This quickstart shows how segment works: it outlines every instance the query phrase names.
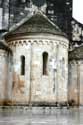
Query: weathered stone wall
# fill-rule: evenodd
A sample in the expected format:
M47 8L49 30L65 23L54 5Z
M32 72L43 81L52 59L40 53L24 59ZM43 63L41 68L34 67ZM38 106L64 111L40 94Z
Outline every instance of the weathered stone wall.
M31 54L30 56L31 52L31 43L26 41L13 41L10 46L13 52L13 71L12 78L13 76L12 83L12 100L13 102L22 103L26 103L24 102L28 103L29 102L29 98L30 82L30 62ZM21 56L25 56L25 75L21 75Z
M9 57L10 55L7 51L0 49L0 104L1 104L6 101L9 101L10 99L11 91L10 87L11 89L11 82L10 84L9 79L11 79L9 76L10 69L9 66L10 68L9 64L10 60Z
M63 41L59 41L56 39L50 39L47 37L48 38L46 41L45 39L41 40L33 41L33 45L32 56L33 54L32 63L32 87L33 91L32 101L49 102L56 102L56 101L60 102L67 101L67 80L68 76L67 71L68 70L67 65L68 61L67 63L68 58L67 51L67 46L64 45ZM49 56L48 63L48 75L42 75L42 56L43 52L47 52ZM64 76L62 73L62 58L66 59L65 60L64 69ZM56 66L56 70L55 68ZM55 70L57 71L54 71Z
M72 60L71 62L70 60L69 67L69 82L68 89L69 89L68 93L69 97L69 101L74 100L75 104L79 105L83 105L83 61L81 60L79 60L75 61L77 60Z
M79 92L80 100L80 105L83 105L83 60L79 61L80 66L79 68L80 72L79 75L80 87L79 85L80 93Z
M20 36L20 41L19 38L16 38L8 43L13 52L13 71L12 90L12 101L15 103L24 103L22 104L37 103L39 102L43 103L59 102L63 102L67 101L67 93L68 75L68 41L64 37L47 35L41 34L42 35L29 36L25 36L24 38ZM43 75L42 72L43 63L42 58L42 54L45 52L49 53L48 54L48 63L47 68L48 72L47 75ZM25 56L25 75L21 75L20 73L21 69L21 62L20 58L22 55ZM64 63L63 65L62 60L64 57Z
M78 104L78 100L77 91L77 65L75 61L73 61L69 63L69 78L68 91L68 95L69 101L74 100L75 103Z

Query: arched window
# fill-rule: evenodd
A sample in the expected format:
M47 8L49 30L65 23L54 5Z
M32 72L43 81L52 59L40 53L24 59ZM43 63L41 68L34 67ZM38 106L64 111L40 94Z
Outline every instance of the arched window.
M25 56L21 56L21 75L25 75Z
M49 53L45 52L43 54L43 75L47 75L48 74L47 69L48 58L48 54Z
M64 78L65 74L65 60L66 59L62 58L62 75Z

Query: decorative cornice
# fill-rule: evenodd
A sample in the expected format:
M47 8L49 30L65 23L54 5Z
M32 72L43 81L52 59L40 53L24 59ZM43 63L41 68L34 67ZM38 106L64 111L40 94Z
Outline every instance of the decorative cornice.
M63 42L63 43L68 45L69 43L68 39L62 36L50 34L48 34L40 33L42 34L36 33L32 34L30 34L24 35L26 34L22 35L20 33L20 36L15 35L14 37L10 38L9 38L5 41L9 42L19 40L25 40L23 39L28 40L35 40L33 39L38 40L48 40L53 41L57 41L61 42L59 41Z
M68 48L68 45L60 41L61 42L53 40L52 42L52 40L48 40L42 39L43 40L39 39L23 39L25 40L21 39L23 40L19 40L8 42L8 44L11 48L13 46L17 46L22 45L20 46L26 45L26 46L30 44L31 44L35 45L33 44L37 45L35 44L40 45L50 45L48 46L52 45L55 46L56 45L60 45L64 47L64 48Z

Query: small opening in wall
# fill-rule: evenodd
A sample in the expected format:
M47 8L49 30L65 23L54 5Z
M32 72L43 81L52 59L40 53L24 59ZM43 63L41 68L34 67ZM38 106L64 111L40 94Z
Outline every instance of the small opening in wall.
M26 43L26 41L24 41L22 42Z
M25 56L21 56L21 75L25 75Z
M21 44L21 41L19 41L19 44Z
M45 52L43 54L43 75L47 75L48 74L47 69L48 58L48 54L49 53Z
M63 56L62 61L62 75L64 78L65 74L65 58Z

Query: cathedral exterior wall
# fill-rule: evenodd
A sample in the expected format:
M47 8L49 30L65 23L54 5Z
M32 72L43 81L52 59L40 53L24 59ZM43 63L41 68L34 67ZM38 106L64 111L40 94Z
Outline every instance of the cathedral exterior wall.
M21 41L16 41L11 45L13 46L10 46L13 52L13 69L12 78L13 76L12 83L12 102L17 103L15 102L20 103L24 103L28 104L29 100L30 86L30 69L31 65L30 67L31 63L31 43L27 42L26 44L24 41L24 43ZM25 58L25 75L22 75L21 72L21 56L24 56Z
M38 43L34 43L33 46L33 51L32 68L32 76L34 79L32 80L33 92L34 92L32 98L33 103L35 101L46 102L44 101L49 102L62 102L67 101L67 69L68 71L67 67L66 67L68 62L67 61L68 56L67 53L67 48L60 44L59 41L55 40L52 41L48 40L49 41L43 40L41 44L40 42L38 46ZM48 73L47 75L43 75L42 72L42 56L44 52L47 52L49 56L48 59ZM63 64L62 63L62 58L66 59L65 60L65 64ZM64 65L65 68L63 69L62 70L63 66L61 65ZM64 74L61 73L64 72ZM63 70L65 71L62 71Z
M69 82L68 87L69 91L68 92L69 102L73 101L74 104L79 105L83 105L83 61L81 60L71 60L69 63Z
M68 95L69 101L73 101L77 104L78 104L78 100L77 91L77 65L75 61L74 61L70 63L69 66L69 82L68 87L69 91L68 94L69 96Z
M9 72L10 67L9 69L10 59L10 55L7 51L0 49L0 104L4 104L6 100L7 101L8 101L12 98L10 97L11 93L11 83L9 81L9 77L10 79L9 74L10 70Z
M31 35L33 36L27 36L24 38L20 38L20 41L18 38L12 41L12 40L9 42L8 43L13 52L13 71L12 90L12 102L17 104L20 103L18 104L40 103L44 103L67 102L67 98L68 94L67 95L68 90L67 85L68 87L68 42L64 37L52 36L37 35L35 36ZM47 68L47 74L43 74L43 56L42 56L45 51L48 55ZM25 74L23 75L21 75L21 56L24 56L25 58Z

